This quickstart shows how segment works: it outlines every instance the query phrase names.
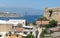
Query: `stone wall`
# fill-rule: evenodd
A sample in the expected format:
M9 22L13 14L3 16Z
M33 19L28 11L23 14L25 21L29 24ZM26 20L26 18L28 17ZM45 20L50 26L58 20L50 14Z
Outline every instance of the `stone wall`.
M53 19L59 22L60 22L60 8L45 8L44 11L44 17L47 17L47 19L52 20ZM49 13L50 15L49 10L52 10L53 11L51 17L49 17Z
M12 28L12 24L0 24L0 32L7 32L11 30Z

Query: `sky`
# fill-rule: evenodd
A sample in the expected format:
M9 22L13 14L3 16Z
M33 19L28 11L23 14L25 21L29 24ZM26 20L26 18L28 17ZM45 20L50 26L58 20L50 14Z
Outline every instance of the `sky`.
M39 9L40 11L44 11L45 6L46 7L51 8L56 7L60 7L60 0L0 0L0 8L28 8ZM35 12L37 13L30 13L32 12L28 13L29 14L39 15L44 13L42 12L38 12L40 13ZM20 14L24 14L26 12L23 13L19 12ZM11 9L9 12L12 11ZM15 11L15 10L14 9L14 11ZM19 9L19 11L20 11L20 10ZM16 11L16 13L17 13L17 12Z
M9 7L7 8L11 7L12 9L12 7L19 8L23 7L24 8L31 8L38 9L42 9L46 7L60 7L60 0L0 0L0 7Z

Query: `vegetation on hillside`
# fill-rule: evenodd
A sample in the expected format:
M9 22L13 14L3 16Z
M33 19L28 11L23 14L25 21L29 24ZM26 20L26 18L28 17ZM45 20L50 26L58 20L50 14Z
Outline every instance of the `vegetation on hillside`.
M44 29L41 34L40 37L41 38L52 38L51 33L50 31L49 33L47 29Z
M31 33L27 35L27 38L35 38L33 34L32 36L32 33Z
M57 24L58 22L54 20L52 20L48 22L50 23L44 27L49 28L57 26Z
M36 22L32 22L33 25L36 25Z
M39 21L44 20L44 21L49 19L46 19L48 18L41 16L43 17L39 17L37 20Z
M42 38L45 36L43 35L47 33L47 29L44 29L41 34L40 37L41 38Z

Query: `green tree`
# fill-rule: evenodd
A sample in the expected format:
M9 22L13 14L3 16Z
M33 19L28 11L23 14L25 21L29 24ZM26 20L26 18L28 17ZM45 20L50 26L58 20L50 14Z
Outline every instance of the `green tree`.
M36 24L35 20L34 22L32 22L33 25L37 25Z
M47 28L58 26L57 25L58 22L54 20L51 20L47 26Z
M51 17L53 10L49 10L49 17Z
M35 38L33 34L32 36L32 33L31 33L27 35L27 38Z
M42 20L49 20L47 18L42 16L43 17L39 17L37 20L41 21Z

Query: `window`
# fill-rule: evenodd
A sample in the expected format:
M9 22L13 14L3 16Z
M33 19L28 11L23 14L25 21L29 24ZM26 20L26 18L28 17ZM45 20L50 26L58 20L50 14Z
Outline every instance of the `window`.
M18 31L13 32L16 34L17 33L21 33Z
M16 35L17 37L19 36L17 35Z
M29 33L32 34L32 32Z
M26 29L32 30L34 28L29 28L23 27Z
M0 35L1 38L3 36L1 35Z
M24 25L24 22L23 23Z
M27 34L27 32L24 32L24 34Z
M5 35L8 36L8 34Z
M11 34L8 35L11 36Z
M11 32L8 33L11 35Z

